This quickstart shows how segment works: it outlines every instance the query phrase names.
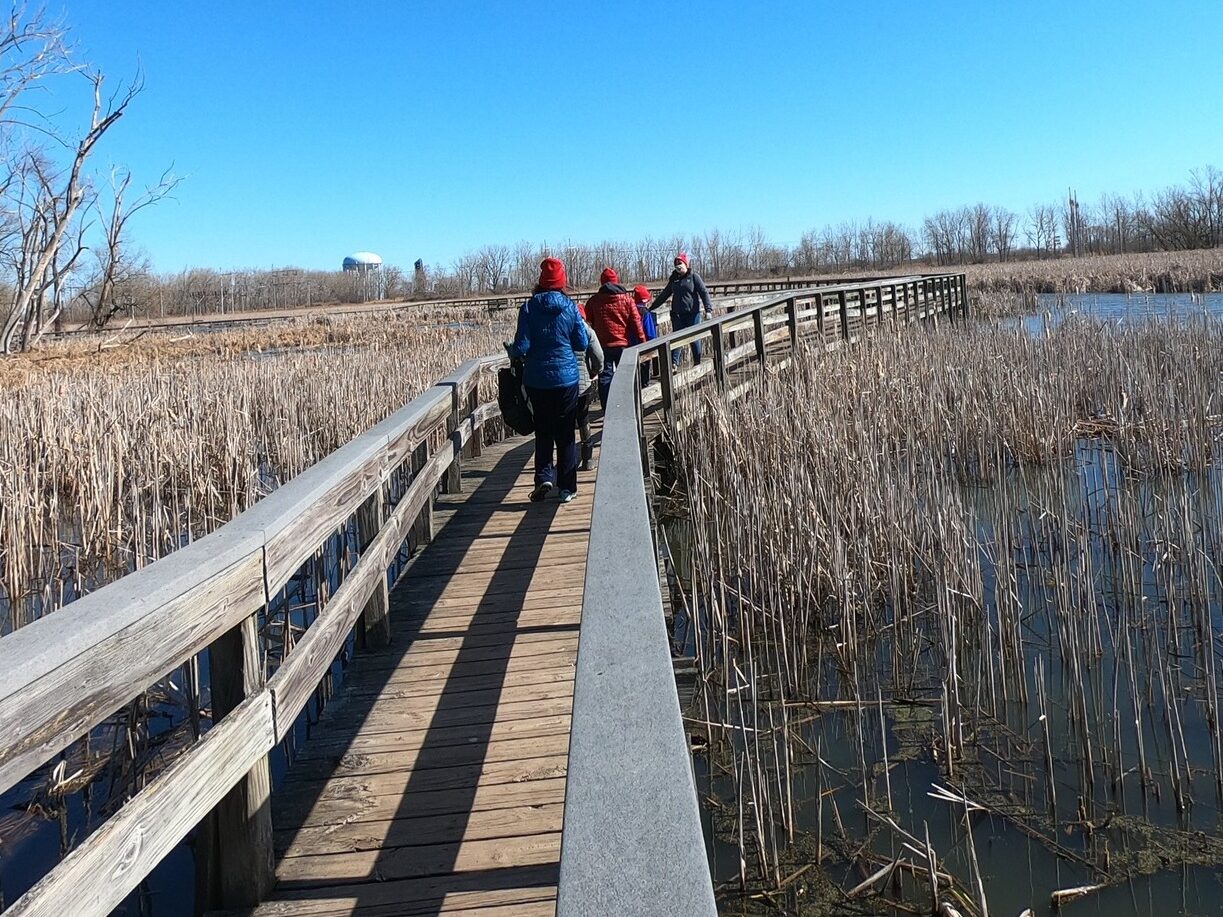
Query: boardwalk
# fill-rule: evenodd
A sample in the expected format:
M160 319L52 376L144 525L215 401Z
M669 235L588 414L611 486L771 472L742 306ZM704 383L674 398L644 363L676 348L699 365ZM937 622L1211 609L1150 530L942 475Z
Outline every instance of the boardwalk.
M595 473L582 474L582 495L571 504L530 504L532 442L516 439L493 446L464 467L464 493L439 498L436 539L419 554L392 595L392 643L387 649L360 655L339 698L331 704L273 799L278 887L257 915L421 914L537 915L554 914L574 672Z

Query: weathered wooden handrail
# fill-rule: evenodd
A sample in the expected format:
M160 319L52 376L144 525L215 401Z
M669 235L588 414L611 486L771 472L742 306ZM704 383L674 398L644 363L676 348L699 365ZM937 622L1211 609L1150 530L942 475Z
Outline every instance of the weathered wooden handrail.
M656 559L643 465L649 462L642 417L650 404L672 413L679 391L709 379L726 386L732 370L752 363L767 364L771 346L784 341L789 354L806 338L853 340L871 321L917 319L936 314L963 315L967 304L963 275L883 279L802 290L669 334L626 351L612 384L606 412L591 527L574 696L557 909L558 917L697 915L711 917L717 914L686 735L681 717L658 577L642 573L655 570ZM714 350L701 365L681 372L672 371L671 353L707 336ZM640 390L636 363L658 355L660 382ZM738 346L734 335L749 329L753 339ZM830 335L829 305L837 319Z
M6 915L107 915L193 827L212 811L229 831L217 846L216 907L255 904L271 883L272 852L266 755L288 732L364 611L367 633L378 631L377 615L384 616L387 568L421 515L429 513L437 485L458 486L458 456L477 449L487 420L496 415L496 404L479 404L479 382L505 358L488 356L467 363L399 411L310 468L212 534L1 639L0 652L0 792L6 790L197 653L211 647L214 725L10 908ZM375 504L378 525L366 534L360 560L269 680L258 643L256 617L325 540L363 507ZM398 503L383 514L387 481L423 447L433 450Z

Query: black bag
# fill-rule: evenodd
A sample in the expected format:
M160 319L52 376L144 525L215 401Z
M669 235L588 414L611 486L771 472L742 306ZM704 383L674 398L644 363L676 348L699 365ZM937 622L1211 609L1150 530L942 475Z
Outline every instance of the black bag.
M507 426L517 433L524 435L532 434L535 429L533 414L523 381L523 363L515 359L508 367L500 367L498 375L498 402L502 417Z

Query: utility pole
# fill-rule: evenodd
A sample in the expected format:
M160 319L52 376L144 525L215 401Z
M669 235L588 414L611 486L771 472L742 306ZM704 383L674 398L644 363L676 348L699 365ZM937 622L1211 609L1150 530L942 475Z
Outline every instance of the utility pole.
M1080 211L1077 196L1073 189L1068 189L1068 223L1067 230L1069 237L1068 241L1071 247L1072 255L1076 257L1082 255Z

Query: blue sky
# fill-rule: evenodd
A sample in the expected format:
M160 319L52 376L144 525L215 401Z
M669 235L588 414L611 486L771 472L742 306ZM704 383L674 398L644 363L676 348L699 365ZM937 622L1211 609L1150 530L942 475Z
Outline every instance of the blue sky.
M443 265L486 243L623 240L760 226L774 241L793 242L807 229L867 216L912 224L938 208L984 201L1022 210L1076 188L1082 201L1184 182L1191 168L1223 164L1223 2L986 2L618 3L200 2L50 1L73 29L80 55L118 81L141 67L147 88L98 152L98 163L121 163L149 182L170 165L185 179L172 200L139 214L131 228L158 270L286 266L333 268L353 250L374 250L389 263Z

